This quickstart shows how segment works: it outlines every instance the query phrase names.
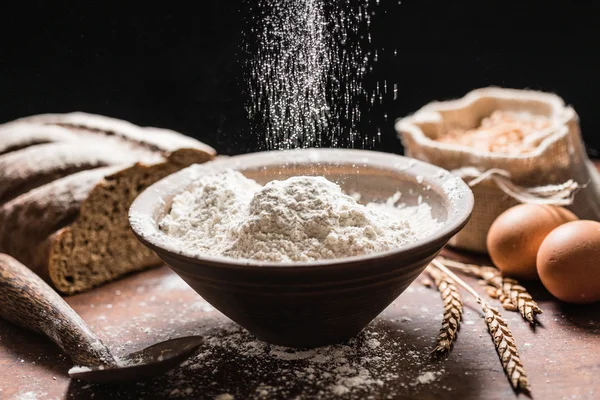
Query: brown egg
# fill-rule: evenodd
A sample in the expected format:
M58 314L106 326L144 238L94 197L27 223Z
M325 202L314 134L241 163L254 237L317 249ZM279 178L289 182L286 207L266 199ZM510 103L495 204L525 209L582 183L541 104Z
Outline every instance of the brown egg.
M567 223L553 230L544 240L538 252L537 265L540 279L549 292L559 299L571 303L589 303L600 301L600 222L582 220Z
M577 220L576 216L571 212L563 208L545 205L521 204L508 209L497 218L490 228L487 237L487 246L488 252L494 264L502 271L504 275L522 279L538 279L536 264L536 259L539 247L546 236L553 230L564 223Z

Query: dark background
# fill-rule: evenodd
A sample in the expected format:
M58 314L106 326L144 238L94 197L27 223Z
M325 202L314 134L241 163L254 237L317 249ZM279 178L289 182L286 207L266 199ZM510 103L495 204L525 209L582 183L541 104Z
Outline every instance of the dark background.
M87 111L129 120L137 124L171 128L201 139L222 153L233 154L260 149L262 142L251 134L243 105L246 100L241 79L242 56L238 49L252 0L203 0L194 4L198 9L181 7L177 2L137 5L125 2L112 6L107 2L37 2L5 3L2 7L0 74L0 122L28 115L47 112ZM490 85L551 91L561 96L579 112L589 153L595 156L600 144L600 118L596 110L600 87L600 28L597 2L557 1L483 1L475 2L412 0L381 0L372 24L373 48L384 49L365 85L372 89L377 80L398 84L398 100L387 97L383 106L363 111L366 116L360 130L371 136L379 126L384 134L375 149L400 152L401 148L393 129L393 119L411 113L429 101L460 97L471 89Z

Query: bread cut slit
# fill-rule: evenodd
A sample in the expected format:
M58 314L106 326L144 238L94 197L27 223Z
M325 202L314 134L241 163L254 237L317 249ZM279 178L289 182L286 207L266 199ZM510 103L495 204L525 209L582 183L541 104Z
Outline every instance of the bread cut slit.
M0 201L0 205L30 190L68 175L85 170L114 165L135 163L140 157L135 154L91 141L77 140L73 141L41 144L31 146L23 149L0 156Z
M77 140L76 134L67 129L52 125L43 125L25 122L17 123L12 122L4 125L0 128L0 156L36 145L50 143L63 142Z

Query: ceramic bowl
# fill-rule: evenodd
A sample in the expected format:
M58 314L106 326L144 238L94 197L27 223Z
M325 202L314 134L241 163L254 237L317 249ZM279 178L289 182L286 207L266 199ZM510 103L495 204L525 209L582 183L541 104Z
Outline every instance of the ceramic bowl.
M361 150L321 149L265 152L236 156L186 168L159 181L140 194L131 206L129 218L134 233L210 304L260 339L276 345L309 348L341 342L356 335L401 294L417 277L450 239L468 222L473 206L473 195L466 184L446 171L432 165L397 155ZM197 256L182 249L158 228L158 222L169 210L173 196L187 189L196 177L220 172L232 168L262 184L272 180L301 175L322 175L339 184L348 193L358 192L364 201L383 201L398 191L402 192L402 202L409 206L425 200L432 206L432 216L442 223L440 228L431 235L404 247L375 254L323 261L291 263L262 262L221 257Z

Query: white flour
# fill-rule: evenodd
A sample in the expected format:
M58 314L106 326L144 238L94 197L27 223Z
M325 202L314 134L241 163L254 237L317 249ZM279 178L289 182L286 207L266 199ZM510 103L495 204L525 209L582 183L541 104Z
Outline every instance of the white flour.
M186 250L198 254L267 261L296 262L340 258L380 252L404 246L432 233L440 225L431 216L429 205L425 203L412 207L397 208L391 204L398 196L392 198L388 204L359 204L354 198L344 194L339 186L323 177L298 176L282 181L271 181L263 187L233 170L221 174L202 177L188 190L175 196L169 213L160 221L160 228Z

